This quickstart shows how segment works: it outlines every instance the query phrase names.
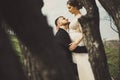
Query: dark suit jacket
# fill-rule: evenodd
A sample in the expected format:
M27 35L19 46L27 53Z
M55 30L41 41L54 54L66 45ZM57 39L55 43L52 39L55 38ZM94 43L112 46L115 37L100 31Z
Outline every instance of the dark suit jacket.
M60 28L56 34L55 37L55 39L57 43L60 47L60 49L61 47L63 51L64 50L69 60L72 62L72 54L70 50L69 49L69 44L72 42L69 35L65 30ZM77 47L73 52L79 53L83 53L87 52L87 50L85 46L77 46Z
M59 45L62 50L64 50L64 51L67 56L68 60L70 60L71 63L72 61L72 54L70 50L69 49L69 45L71 42L71 40L68 33L63 29L60 28L56 34L55 36L55 40L58 45Z
M72 42L69 35L65 30L60 28L56 34L55 36L55 40L59 47L64 51L66 56L70 62L71 63L71 67L73 67L74 72L77 76L78 75L77 68L77 66L74 62L73 64L72 58L72 54L70 50L69 49L69 44ZM84 47L80 47L78 46L73 52L79 53L86 52L87 51L86 47L82 46Z

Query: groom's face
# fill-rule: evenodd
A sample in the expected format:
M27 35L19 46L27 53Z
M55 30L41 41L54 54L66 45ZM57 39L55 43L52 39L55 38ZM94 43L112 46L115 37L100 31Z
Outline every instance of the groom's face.
M60 17L58 21L59 21L59 25L61 26L71 23L68 21L69 20L63 17Z

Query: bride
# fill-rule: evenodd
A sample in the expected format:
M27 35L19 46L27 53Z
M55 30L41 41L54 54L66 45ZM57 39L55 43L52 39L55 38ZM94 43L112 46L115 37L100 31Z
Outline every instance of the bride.
M72 43L69 45L75 44L82 47L84 49L86 48L84 42L85 41L84 38L81 25L80 24L78 21L78 17L79 18L82 16L80 11L78 10L82 8L82 5L76 0L68 0L67 5L68 10L72 15L73 13L74 17L70 23L69 26L69 34L73 42L74 43ZM94 77L90 63L88 59L88 52L86 51L79 53L72 53L73 57L73 62L77 64L77 67L79 80L95 80ZM72 50L73 48L71 47L70 49Z

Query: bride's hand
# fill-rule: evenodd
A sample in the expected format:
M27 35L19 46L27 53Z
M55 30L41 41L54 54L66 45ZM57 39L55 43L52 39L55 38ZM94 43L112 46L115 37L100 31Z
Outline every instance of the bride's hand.
M76 42L73 42L68 45L70 45L69 48L70 51L73 51L77 46Z

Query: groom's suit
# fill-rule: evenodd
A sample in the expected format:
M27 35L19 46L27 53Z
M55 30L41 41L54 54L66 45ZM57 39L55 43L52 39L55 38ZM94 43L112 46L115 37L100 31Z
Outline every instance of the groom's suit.
M59 28L59 29L55 36L55 40L62 50L64 50L64 51L67 56L67 57L70 61L71 63L72 61L72 54L70 50L69 49L69 45L71 42L71 40L69 34L63 29Z
M73 65L74 70L77 75L77 67L75 63L73 63L72 58L72 53L69 49L70 44L69 46L69 44L72 42L68 33L63 29L59 28L59 30L57 32L55 36L55 40L62 50L65 52L66 56L68 59ZM80 53L81 52L85 52L86 51L86 47L85 49L78 46L77 47L73 52Z
M64 49L65 54L66 52L67 57L70 61L71 63L72 61L72 54L70 50L69 51L69 46L71 45L68 45L72 42L69 35L64 29L60 28L59 29L55 36L55 39L57 43L60 47L60 49L61 47L63 51ZM77 46L75 50L71 51L73 52L78 53L86 53L87 51L86 47L84 46Z

